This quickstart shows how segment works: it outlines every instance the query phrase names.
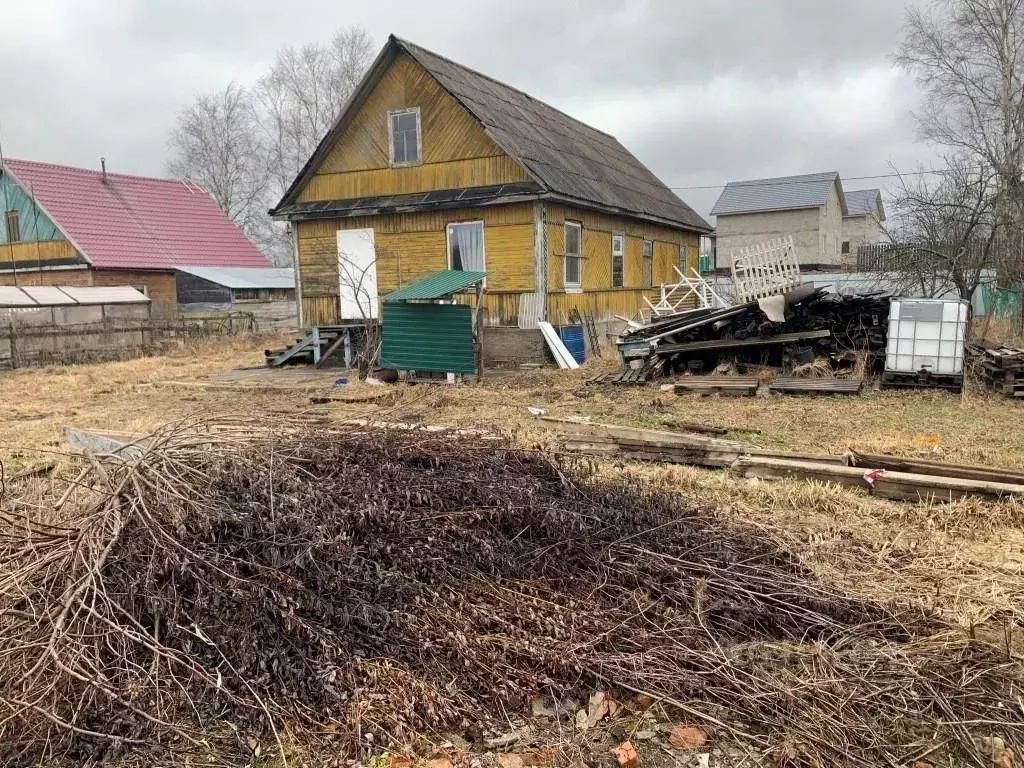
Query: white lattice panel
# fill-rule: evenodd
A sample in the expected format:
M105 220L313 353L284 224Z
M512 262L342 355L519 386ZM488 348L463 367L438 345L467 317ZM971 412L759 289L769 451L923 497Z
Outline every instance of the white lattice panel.
M750 245L733 252L731 256L731 267L733 284L737 303L746 303L761 298L784 293L800 285L801 281L799 265L796 258L792 237L788 236Z

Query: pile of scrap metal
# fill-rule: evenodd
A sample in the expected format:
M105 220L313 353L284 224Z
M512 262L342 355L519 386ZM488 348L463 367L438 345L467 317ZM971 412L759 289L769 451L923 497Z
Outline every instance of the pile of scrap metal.
M726 308L702 308L654 319L646 325L633 324L620 335L617 346L626 371L602 378L607 383L642 383L655 377L684 372L708 372L724 364L734 364L737 370L755 370L767 367L781 369L825 359L834 372L852 368L859 358L863 358L869 372L879 372L884 365L889 296L881 294L840 295L804 284L785 293Z

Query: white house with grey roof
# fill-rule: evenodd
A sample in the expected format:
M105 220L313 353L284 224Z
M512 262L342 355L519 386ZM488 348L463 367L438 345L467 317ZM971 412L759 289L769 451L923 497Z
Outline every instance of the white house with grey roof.
M831 267L855 265L857 246L879 240L880 220L884 219L880 193L875 189L855 193L855 204L852 208L837 171L813 174L733 182L727 184L711 212L717 218L716 237L717 266L728 266L732 252L740 248L774 238L792 236L799 264L809 266Z
M882 224L886 218L880 190L875 189L845 191L848 213L843 218L842 226L843 238L840 249L844 264L849 263L855 264L858 248L865 245L874 245L879 243L881 239Z

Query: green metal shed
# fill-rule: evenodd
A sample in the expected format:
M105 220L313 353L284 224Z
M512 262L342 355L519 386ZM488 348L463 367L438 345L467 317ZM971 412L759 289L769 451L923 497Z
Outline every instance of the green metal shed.
M487 273L444 270L385 296L383 302L380 366L402 371L478 374L477 347L475 343L473 309L467 305L438 302L475 285L480 286ZM478 308L482 302L482 291L478 289Z

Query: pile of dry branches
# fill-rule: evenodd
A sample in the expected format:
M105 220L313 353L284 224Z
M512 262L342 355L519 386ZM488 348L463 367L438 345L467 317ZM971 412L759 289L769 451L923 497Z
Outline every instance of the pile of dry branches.
M610 685L663 697L720 734L784 756L789 765L904 764L938 748L952 758L982 760L973 740L984 735L1013 740L1024 735L1020 666L1007 649L970 641L937 621L836 595L813 581L792 556L763 536L689 507L678 495L591 477L586 467L472 435L372 429L210 436L179 428L163 433L143 455L119 465L94 465L90 476L100 489L75 509L29 518L8 508L0 522L0 763L113 761L215 748L228 760L285 728L306 742L332 739L331 747L355 755L426 732L476 725L518 708L534 693L568 694Z

